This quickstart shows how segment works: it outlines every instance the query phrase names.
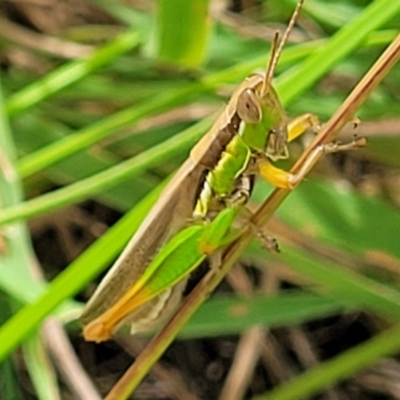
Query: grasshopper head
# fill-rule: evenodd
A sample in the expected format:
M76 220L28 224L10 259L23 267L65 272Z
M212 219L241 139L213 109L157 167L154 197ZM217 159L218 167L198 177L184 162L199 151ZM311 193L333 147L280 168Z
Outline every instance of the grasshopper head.
M273 161L288 157L287 142L288 142L287 119L285 115L284 109L272 84L272 79L280 56L295 22L303 1L304 0L300 0L294 12L282 39L278 46L279 32L275 34L271 49L271 53L265 74L254 74L247 78L237 91L235 99L237 112L242 122L240 129L240 134L244 141L251 149L264 154Z
M284 110L275 90L271 84L265 84L265 78L264 74L253 74L245 80L239 89L236 101L237 112L241 120L240 135L247 145L253 150L265 154L273 160L287 157L287 150L286 146L287 140L286 118Z

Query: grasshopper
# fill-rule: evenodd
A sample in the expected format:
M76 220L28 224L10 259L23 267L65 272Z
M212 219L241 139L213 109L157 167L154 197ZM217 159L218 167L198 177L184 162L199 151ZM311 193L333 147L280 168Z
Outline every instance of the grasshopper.
M188 274L208 256L212 260L218 249L229 241L230 229L236 217L244 208L251 194L256 176L260 176L274 186L292 190L309 170L310 164L296 176L274 166L272 162L288 157L287 144L310 128L319 129L318 119L313 114L306 114L289 121L271 82L281 53L304 0L300 0L278 46L278 33L272 45L271 54L265 73L257 73L246 78L233 94L228 104L207 134L191 149L190 156L173 177L150 212L87 304L80 319L84 326L84 336L86 340L99 342L110 338L117 328L124 324L130 324L132 333L153 329L175 309L180 302ZM341 146L332 146L326 151L339 151Z

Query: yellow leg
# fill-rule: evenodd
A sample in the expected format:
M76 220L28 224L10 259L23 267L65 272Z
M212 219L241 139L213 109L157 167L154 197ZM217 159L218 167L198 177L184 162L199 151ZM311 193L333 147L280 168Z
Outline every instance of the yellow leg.
M288 141L290 142L307 131L310 127L317 134L321 127L319 120L315 115L310 113L307 113L295 118L288 123Z
M288 123L288 142L290 142L298 137L304 133L311 128L313 132L317 134L320 130L322 126L317 116L311 113L307 113L295 118ZM353 117L349 122L356 127L360 124L361 120L357 117Z
M293 178L293 175L286 171L276 167L266 158L264 158L259 160L258 165L259 172L261 176L264 180L277 187L285 189L293 189L294 185L291 182Z

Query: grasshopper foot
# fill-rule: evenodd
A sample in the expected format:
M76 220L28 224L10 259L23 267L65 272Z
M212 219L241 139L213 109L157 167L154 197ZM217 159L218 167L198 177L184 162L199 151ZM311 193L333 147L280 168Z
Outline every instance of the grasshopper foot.
M277 240L269 235L261 228L250 222L250 226L256 236L263 246L269 251L277 253L280 253L280 250L279 245Z

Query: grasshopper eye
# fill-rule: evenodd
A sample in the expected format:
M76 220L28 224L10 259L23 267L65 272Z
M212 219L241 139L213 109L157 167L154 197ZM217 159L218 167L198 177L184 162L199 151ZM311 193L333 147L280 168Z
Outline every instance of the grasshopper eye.
M238 95L237 104L237 114L239 115L240 119L247 123L254 124L260 122L262 115L261 107L258 99L254 91L250 89L246 89Z

